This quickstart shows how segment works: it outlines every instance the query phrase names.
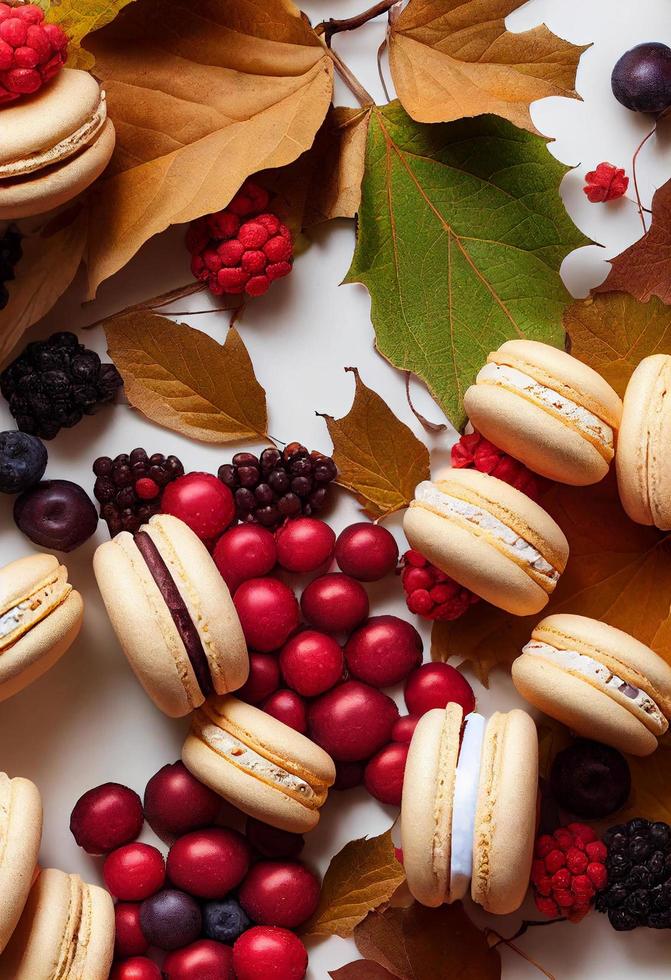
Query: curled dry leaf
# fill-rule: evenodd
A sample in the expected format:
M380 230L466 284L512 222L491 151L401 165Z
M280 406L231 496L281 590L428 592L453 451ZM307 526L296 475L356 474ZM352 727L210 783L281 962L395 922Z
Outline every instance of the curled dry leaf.
M371 960L365 960L361 959L346 965L334 971L329 971L329 976L334 980L398 980L395 974L390 973L387 969Z
M332 64L319 39L290 0L201 0L197 5L185 0L135 0L110 24L89 38L87 46L96 59L96 72L106 88L110 112L117 129L117 147L107 174L98 185L93 202L89 240L89 279L91 296L102 281L123 267L147 239L173 224L186 222L224 207L248 175L290 163L311 145L328 108L332 92Z
M554 35L543 25L522 33L506 31L505 17L523 4L524 0L430 0L412 0L392 22L389 44L390 67L398 96L408 113L419 122L445 122L492 112L521 127L535 132L528 108L532 101L549 96L575 97L575 78L578 61L585 48L574 45Z
M233 328L229 329L223 346L205 333L151 312L141 311L114 318L105 324L109 354L123 377L128 402L153 422L196 440L220 444L242 439L266 439L267 421L265 391L256 379L250 357L238 332Z
M47 12L48 20L61 26L70 39L67 65L72 68L89 69L94 65L94 57L81 47L81 41L91 33L110 23L131 0L38 0L39 5Z
M372 911L388 901L405 878L403 868L396 858L390 830L377 837L357 839L347 844L332 860L324 877L319 905L315 914L303 929L304 933L310 935L335 935L345 938L351 936L355 927Z
M392 412L380 396L364 385L356 368L348 368L355 376L355 398L349 413L339 420L327 415L323 415L333 442L333 457L338 468L338 483L354 492L368 514L374 518L384 517L406 506L413 498L416 485L430 476L430 461L428 449Z

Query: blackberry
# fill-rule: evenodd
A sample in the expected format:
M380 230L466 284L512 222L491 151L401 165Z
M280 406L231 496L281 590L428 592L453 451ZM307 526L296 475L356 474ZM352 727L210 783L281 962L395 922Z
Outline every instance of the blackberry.
M299 443L293 442L282 451L274 447L266 449L259 456L246 452L237 453L230 462L219 467L218 477L234 494L238 519L243 522L257 522L269 528L277 527L287 518L303 515L309 516L321 510L327 499L329 486L337 477L337 468L332 458L316 451L311 453Z
M75 334L68 332L60 332L52 335L48 340L30 343L21 354L0 375L0 391L9 403L9 409L20 430L47 440L54 438L63 426L67 428L75 425L86 415L94 414L103 404L111 402L124 381L112 363L102 364L98 355L80 344Z
M95 477L94 494L100 505L100 516L107 523L111 538L123 530L134 533L155 514L160 511L162 490L166 485L184 474L184 468L180 460L174 455L165 456L159 453L150 456L143 448L136 448L129 454L121 454L115 457L100 457L92 464Z
M9 300L9 294L5 284L15 278L15 267L22 256L21 235L16 228L10 226L0 238L0 310L5 308Z
M609 884L597 895L596 904L597 910L608 915L611 925L620 932L643 926L658 929L671 928L671 828L663 822L653 823L644 819L634 819L628 823L612 827L603 837L608 850L606 865Z

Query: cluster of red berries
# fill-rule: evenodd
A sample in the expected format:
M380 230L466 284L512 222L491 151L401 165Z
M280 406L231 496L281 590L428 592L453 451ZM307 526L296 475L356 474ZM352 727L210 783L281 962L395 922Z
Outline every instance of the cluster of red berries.
M536 501L540 498L543 487L543 480L531 471L522 463L500 449L477 432L462 435L452 448L451 453L452 466L456 468L473 468L506 482Z
M573 922L578 922L591 910L596 893L606 887L608 879L606 867L607 848L591 827L580 823L572 823L554 831L553 835L543 834L536 841L531 879L536 905L540 912L551 918L563 916Z
M304 845L303 836L278 830L249 817L243 832L218 824L223 801L178 762L161 768L148 782L143 801L132 789L112 782L85 792L73 809L70 827L78 843L93 854L105 854L103 873L105 884L116 901L115 963L111 980L199 980L208 975L228 980L264 980L275 969L285 980L301 980L307 969L307 951L293 931L315 912L320 896L320 880L298 857ZM166 858L157 847L136 841L146 820L158 836L172 841ZM151 949L166 954L161 970L149 955Z
M0 105L35 93L59 72L67 58L68 37L57 24L44 23L44 11L34 3L17 6L0 2Z
M269 193L248 179L225 209L192 222L186 236L186 245L192 257L191 268L196 279L206 282L213 295L245 293L250 296L259 296L267 291L272 281L285 276L291 271L293 259L293 244L291 232L274 214L268 212Z

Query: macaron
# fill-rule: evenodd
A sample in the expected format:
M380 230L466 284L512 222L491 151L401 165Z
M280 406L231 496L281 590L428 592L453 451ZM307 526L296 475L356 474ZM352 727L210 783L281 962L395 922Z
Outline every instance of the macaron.
M27 900L36 871L42 832L42 804L39 790L31 781L19 777L12 779L5 773L0 772L0 894L2 898L0 905L0 953L5 948L18 922Z
M249 816L286 831L304 833L313 829L319 821L320 810L335 779L335 767L331 757L311 740L260 709L230 696L210 699L193 716L191 730L183 746L182 759L187 768L201 781Z
M93 562L96 579L117 638L144 689L160 710L172 717L184 716L203 703L206 697L235 690L245 683L249 669L248 653L241 626L228 589L206 547L185 523L171 515L157 514L135 534L122 532L96 549Z
M114 909L111 896L102 888L84 883L79 876L54 869L41 871L31 890L21 919L0 961L0 980L107 980L113 959L115 928Z
M115 143L115 129L107 114L106 98L97 81L88 72L66 68L51 82L34 95L3 108L0 114L0 219L15 219L44 213L66 203L87 188L103 171L111 158Z
M14 561L0 569L0 700L5 700L23 689L51 668L69 648L79 633L83 617L83 599L68 581L68 570L55 556L47 554L35 554Z
M552 480L573 485L587 485L600 481L607 473L615 452L616 436L622 413L622 402L613 388L594 370L562 350L536 341L511 339L489 355L486 363L464 395L465 409L474 427L489 440L536 472Z
M616 469L620 498L627 515L637 523L655 526L663 530L671 530L671 455L668 450L671 445L671 355L659 354L644 358L632 374L625 393L622 421L616 457Z
M415 497L404 515L404 529L410 545L460 584L500 608L519 616L539 612L547 603L567 562L569 547L565 536L554 520L536 503L524 494L501 480L472 469L448 469L436 482L424 481L416 488Z
M433 907L463 899L469 890L474 901L491 913L502 914L513 912L521 905L528 887L534 843L538 778L538 743L535 725L530 716L519 709L506 713L496 713L488 720L473 712L464 718L461 706L452 702L444 709L433 709L422 716L413 734L406 765L402 799L401 824L403 858L409 890L419 903Z
M625 632L591 618L570 614L555 614L547 617L537 624L521 655L512 664L512 677L516 688L529 702L577 733L636 756L649 756L657 747L659 738L668 730L671 713L671 667L652 650Z

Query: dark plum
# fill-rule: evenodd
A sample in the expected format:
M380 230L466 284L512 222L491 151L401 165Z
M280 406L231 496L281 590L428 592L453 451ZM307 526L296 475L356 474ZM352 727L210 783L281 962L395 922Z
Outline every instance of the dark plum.
M95 506L84 490L78 484L65 480L42 481L16 498L14 509L14 520L21 531L37 545L54 550L68 552L80 546L97 530L98 518Z
M188 945L200 936L202 925L202 916L200 907L197 901L185 892L175 889L164 889L144 901L141 906L140 917L142 931L150 944L166 951L171 951Z
M614 67L611 77L612 92L619 102L630 110L656 114L661 113L671 105L671 48L661 42L645 42L634 47L621 56Z

